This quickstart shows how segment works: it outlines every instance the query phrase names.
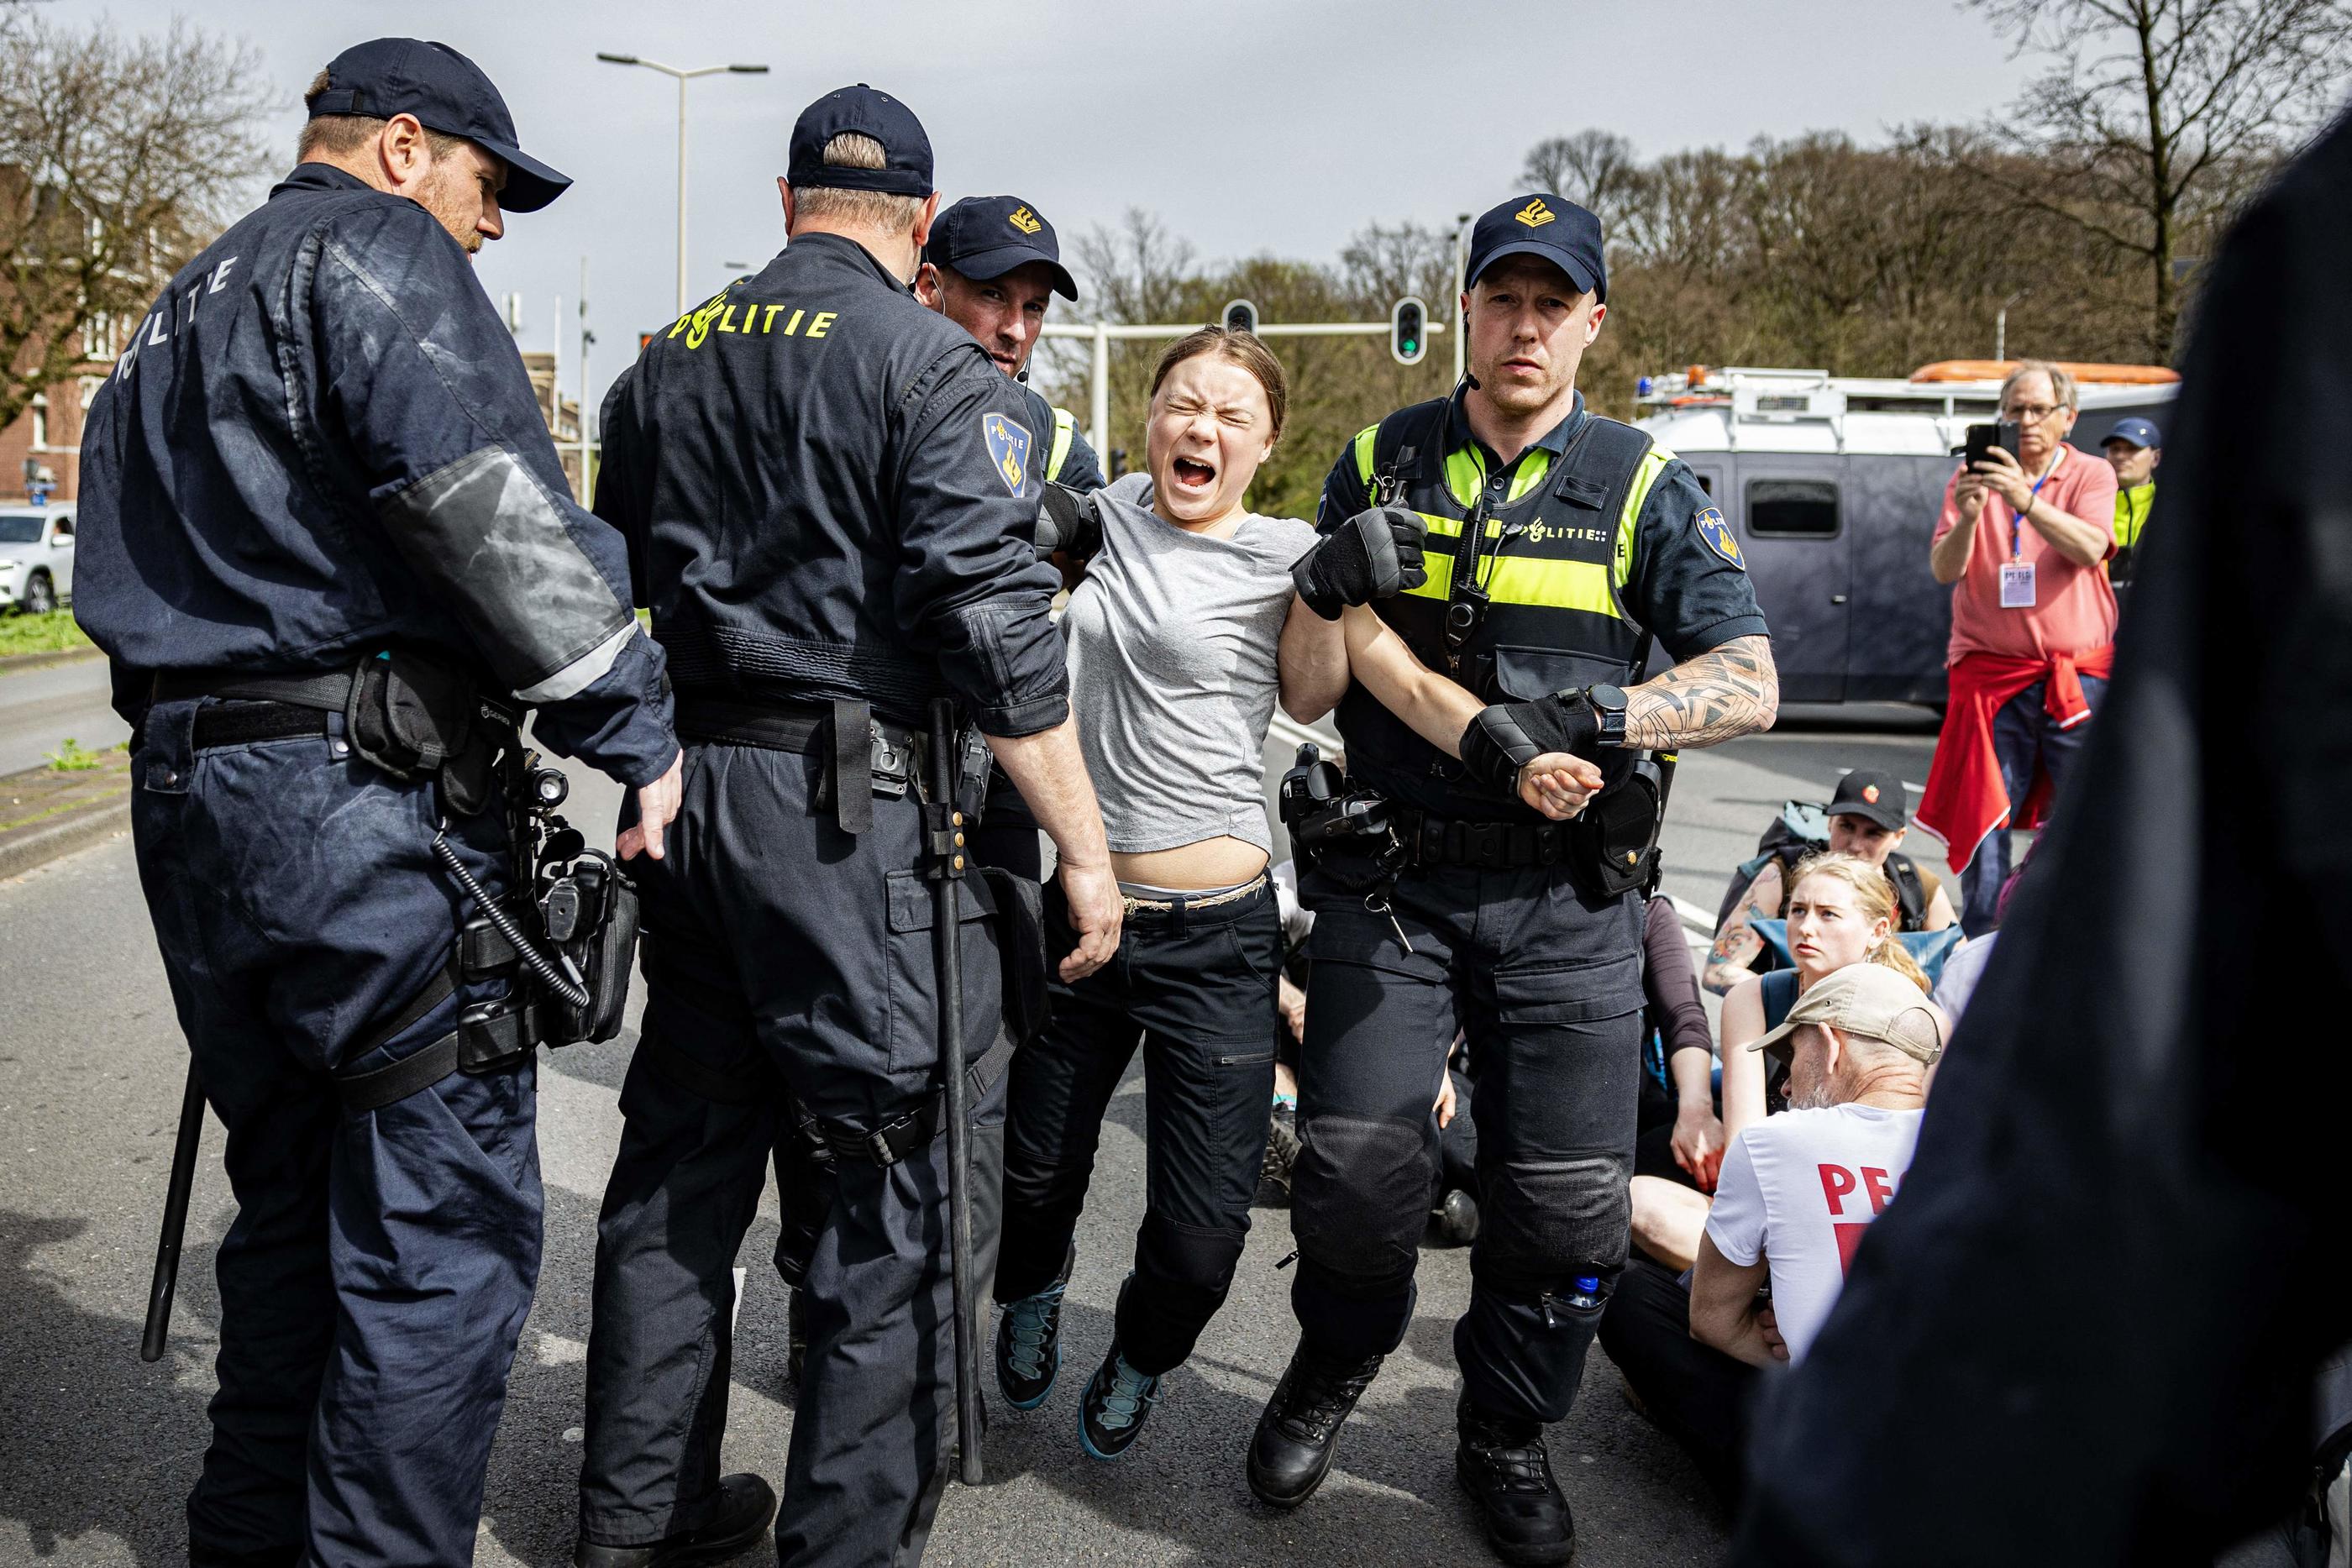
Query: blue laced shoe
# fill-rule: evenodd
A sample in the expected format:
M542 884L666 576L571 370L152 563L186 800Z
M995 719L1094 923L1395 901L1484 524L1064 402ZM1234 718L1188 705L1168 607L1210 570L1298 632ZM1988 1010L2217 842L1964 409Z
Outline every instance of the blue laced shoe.
M1118 1459L1133 1445L1160 1394L1160 1377L1140 1374L1127 1363L1115 1345L1084 1391L1079 1416L1081 1444L1088 1455L1098 1460Z
M1048 1397L1060 1366L1059 1314L1066 1283L1066 1274L1042 1291L1004 1306L1000 1316L995 1346L996 1375L1002 1394L1013 1409L1026 1411L1037 1407Z

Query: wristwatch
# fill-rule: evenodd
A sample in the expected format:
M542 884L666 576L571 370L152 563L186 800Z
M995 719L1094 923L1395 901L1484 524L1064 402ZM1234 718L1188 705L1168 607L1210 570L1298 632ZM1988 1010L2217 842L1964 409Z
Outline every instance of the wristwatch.
M1595 684L1586 687L1583 695L1598 723L1598 738L1601 746L1622 748L1625 742L1628 702L1625 693L1615 685Z

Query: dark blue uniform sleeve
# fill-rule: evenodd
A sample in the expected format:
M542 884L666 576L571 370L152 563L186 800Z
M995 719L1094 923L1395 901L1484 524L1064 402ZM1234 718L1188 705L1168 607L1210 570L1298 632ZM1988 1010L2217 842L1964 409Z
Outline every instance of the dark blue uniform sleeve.
M1370 497L1359 470L1355 439L1344 444L1321 492L1314 522L1318 532L1327 533L1370 506Z
M1049 610L1059 575L1029 544L1050 432L1026 429L1034 417L1020 392L977 348L951 352L924 372L906 397L898 493L900 570L896 589L900 625L936 652L943 673L986 734L1012 738L1058 727L1068 715L1066 653ZM1007 440L1000 423L995 451L991 451L990 418L1011 424L1027 443L1012 469L1006 466Z
M591 500L593 511L619 533L626 549L630 602L642 606L651 602L646 576L646 551L650 522L648 493L641 470L641 434L636 413L637 382L643 361L639 361L616 379L608 391L598 422L601 446Z
M1652 486L1637 520L1633 564L1625 592L1626 607L1675 662L1685 661L1742 636L1769 634L1737 544L1711 499L1683 461L1670 461Z
M457 619L499 682L540 709L534 733L551 750L580 758L632 787L657 779L676 755L660 649L640 632L627 606L625 549L616 532L573 503L520 360L463 251L428 213L409 204L382 204L341 218L320 235L307 308L294 317L312 338L306 359L320 376L326 463L351 462L363 480L373 514L411 567Z

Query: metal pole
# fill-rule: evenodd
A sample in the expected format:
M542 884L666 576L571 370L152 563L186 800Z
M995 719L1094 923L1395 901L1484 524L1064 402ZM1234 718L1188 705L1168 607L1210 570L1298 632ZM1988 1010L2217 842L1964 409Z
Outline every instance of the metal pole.
M683 318L688 307L688 162L687 75L677 76L678 99L677 196L677 315Z
M1090 402L1090 440L1100 462L1107 465L1110 461L1108 431L1109 421L1109 332L1107 324L1096 323L1093 337Z
M964 819L957 804L961 754L950 699L934 699L929 712L930 854L934 893L935 952L939 974L940 1042L949 1166L950 1265L958 1406L958 1443L961 1476L966 1486L982 1482L981 1392L975 1312L969 1115L961 948L961 881L965 865Z
M588 327L588 258L583 256L581 265L581 287L579 299L581 346L579 369L580 389L578 424L580 434L580 501L583 506L593 506L593 454L590 402L589 357L593 340Z
M141 1359L152 1364L164 1354L191 1195L194 1165L200 1146L205 1102L193 1059L187 1071L147 1312L141 1343Z

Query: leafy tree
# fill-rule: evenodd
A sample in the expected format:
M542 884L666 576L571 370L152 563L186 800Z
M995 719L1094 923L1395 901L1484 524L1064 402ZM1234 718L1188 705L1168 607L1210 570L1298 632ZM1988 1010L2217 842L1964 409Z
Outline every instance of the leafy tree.
M57 27L21 6L0 6L0 428L11 423L37 394L66 377L89 351L86 338L100 318L131 329L172 272L218 232L247 182L268 166L257 130L271 103L256 52L178 22L159 37L128 38L101 25L82 32Z

